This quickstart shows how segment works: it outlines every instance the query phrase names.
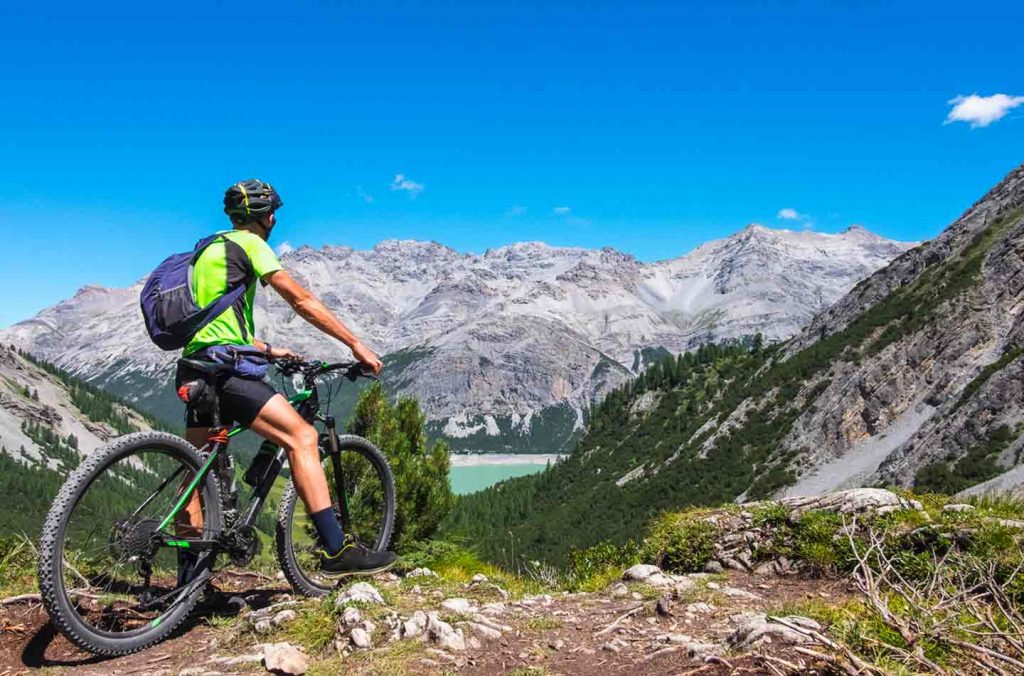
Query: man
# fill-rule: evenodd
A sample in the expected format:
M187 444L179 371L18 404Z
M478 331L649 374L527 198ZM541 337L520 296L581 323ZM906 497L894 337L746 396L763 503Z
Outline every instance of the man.
M206 349L225 345L254 346L271 358L296 357L295 352L269 344L254 337L253 304L257 280L272 287L299 315L321 331L347 345L357 359L376 375L382 370L382 362L323 303L286 273L267 241L276 223L276 211L283 203L272 185L253 179L233 184L224 195L224 209L234 228L223 233L223 239L208 246L195 262L192 278L195 300L201 307L219 297L240 282L248 288L233 306L200 330L184 349L184 357L203 360ZM346 543L333 509L318 449L318 432L297 413L284 397L262 380L231 375L220 382L218 392L222 424L239 423L286 450L295 487L315 525L323 547L320 558L321 572L328 577L373 573L388 569L397 559L393 552L372 552L358 543ZM187 440L199 449L205 444L210 434L211 416L187 408ZM186 508L188 523L178 526L194 532L202 527L202 515L197 495ZM202 376L179 363L176 387Z

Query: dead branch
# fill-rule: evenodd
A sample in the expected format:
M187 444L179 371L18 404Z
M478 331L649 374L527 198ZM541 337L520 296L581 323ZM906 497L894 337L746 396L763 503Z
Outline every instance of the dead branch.
M41 602L41 596L37 593L29 593L8 597L0 600L0 605L4 606L22 603L37 602Z
M628 618L640 612L644 606L640 605L628 611L617 618L611 623L594 634L595 637L603 635L615 629L622 622Z

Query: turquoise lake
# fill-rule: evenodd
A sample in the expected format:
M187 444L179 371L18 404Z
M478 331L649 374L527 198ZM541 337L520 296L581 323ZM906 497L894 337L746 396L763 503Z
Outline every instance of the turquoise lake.
M527 456L499 455L491 456L483 454L468 456L462 455L452 456L452 466L449 474L453 492L461 495L481 490L506 479L544 471L549 457L553 463L557 456Z

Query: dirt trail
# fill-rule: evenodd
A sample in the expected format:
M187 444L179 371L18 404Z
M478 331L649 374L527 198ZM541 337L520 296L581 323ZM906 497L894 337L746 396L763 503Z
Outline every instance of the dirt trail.
M733 573L718 584L662 602L661 613L655 610L658 594L647 588L643 594L621 588L590 594L557 594L512 602L493 620L506 627L501 635L459 652L444 651L428 644L400 641L339 657L334 645L312 655L310 673L402 673L462 673L469 674L528 673L571 674L628 673L635 676L672 673L772 673L763 654L810 666L805 658L780 642L763 642L752 650L728 651L726 641L735 629L735 618L739 613L776 611L812 600L838 602L847 596L846 583L794 577L758 577ZM52 629L38 604L17 604L0 609L0 676L47 668L49 673L101 674L256 673L265 671L256 659L226 665L227 658L258 654L260 640L279 640L247 634L227 643L233 624L219 609L227 595L221 594L200 608L173 638L139 654L104 660L79 651ZM256 586L252 578L219 574L216 584L224 590L243 590L252 608L259 608L290 599L290 591L277 583ZM404 608L425 600L427 593L411 593L394 581L380 578L372 582L400 598ZM693 645L714 645L712 652L694 654ZM404 650L391 649L400 643L411 647Z

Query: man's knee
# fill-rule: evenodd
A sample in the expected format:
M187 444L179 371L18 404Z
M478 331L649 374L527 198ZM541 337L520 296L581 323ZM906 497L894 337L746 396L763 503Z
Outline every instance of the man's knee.
M293 452L306 453L315 452L318 440L318 434L316 430L312 425L304 424L301 428L297 429L292 435L292 442L290 450Z

